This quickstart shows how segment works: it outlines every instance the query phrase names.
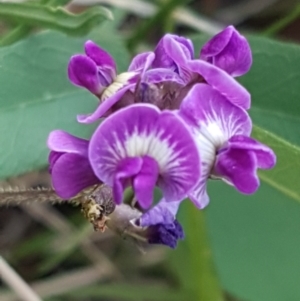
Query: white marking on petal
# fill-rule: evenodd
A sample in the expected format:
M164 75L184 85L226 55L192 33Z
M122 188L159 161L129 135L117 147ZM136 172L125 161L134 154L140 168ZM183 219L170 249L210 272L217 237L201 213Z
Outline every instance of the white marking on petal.
M168 141L169 136L162 140L161 137L163 133L162 131L157 133L153 132L148 133L144 132L140 133L136 127L134 131L130 136L127 132L125 144L126 155L131 157L136 156L142 156L147 155L153 157L157 162L159 166L161 171L171 168L180 164L181 163L175 160L181 154L177 154L173 151L176 145L170 145Z
M103 91L100 100L103 101L113 95L122 88L129 83L129 80L134 77L137 73L138 72L125 72L116 76L116 77L112 83L106 88Z

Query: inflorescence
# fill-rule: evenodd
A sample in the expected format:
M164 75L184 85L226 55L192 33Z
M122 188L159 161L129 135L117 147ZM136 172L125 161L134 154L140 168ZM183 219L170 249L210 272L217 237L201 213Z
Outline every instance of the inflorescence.
M71 57L68 68L69 79L75 85L89 90L98 100L98 104L94 112L88 115L78 115L77 120L81 123L101 122L88 141L60 130L51 131L48 139L50 171L54 189L61 198L71 198L86 188L96 185L105 185L111 189L111 197L118 209L125 205L134 213L123 216L134 229L141 230L147 242L164 244L174 248L178 239L184 238L183 229L175 217L181 201L188 198L201 210L210 202L205 186L209 179L220 179L244 194L254 193L259 188L258 168L269 169L275 165L276 157L273 151L267 146L251 138L252 122L248 112L251 102L250 94L235 78L248 72L252 63L252 54L247 40L233 26L229 26L206 43L195 58L193 44L189 39L168 33L159 41L154 51L137 54L131 62L127 72L118 74L114 59L103 49L90 40L85 43L85 54L78 54ZM123 204L124 191L129 187L133 190L133 198L129 204ZM155 206L153 200L154 187L160 188L162 198Z

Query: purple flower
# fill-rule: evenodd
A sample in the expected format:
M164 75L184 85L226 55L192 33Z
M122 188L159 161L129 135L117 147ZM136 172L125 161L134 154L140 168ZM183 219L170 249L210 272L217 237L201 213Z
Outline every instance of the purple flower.
M122 196L125 188L132 185L137 200L142 208L147 208L152 204L154 186L159 186L167 202L180 200L184 198L196 183L200 175L200 159L195 142L188 128L178 115L170 111L160 111L155 106L144 104L135 104L120 110L111 115L102 122L91 138L89 148L89 160L96 176L106 184L113 187L114 200L119 205L122 201Z
M68 67L68 73L70 81L75 85L83 87L87 89L98 97L100 101L98 108L90 115L78 115L78 121L84 123L90 123L95 121L104 115L110 113L119 108L130 104L134 102L134 97L131 91L135 89L135 85L139 78L151 64L154 58L154 54L150 52L140 54L134 57L128 69L128 71L117 75L116 65L112 57L107 52L91 41L87 41L85 44L85 55L78 54L71 57Z
M248 42L245 37L240 34L233 26L229 26L217 35L216 35L203 46L200 53L200 59L204 60L222 69L232 76L239 76L244 74L248 72L252 64L252 56L250 47Z
M49 155L49 168L52 178L52 184L57 194L64 199L68 199L73 197L84 189L95 184L100 184L99 180L95 175L90 165L88 158L88 141L71 135L61 130L55 130L50 133L47 142L48 146L51 151Z
M184 239L184 232L182 227L180 223L176 220L174 220L173 223L168 224L164 223L151 226L149 226L147 231L148 241L149 244L161 244L169 246L169 247L174 249L177 245L177 241L180 239Z
M247 194L255 192L259 185L259 179L257 175L257 168L261 168L265 169L272 168L275 164L276 158L274 152L268 147L260 143L249 137L251 132L252 126L251 120L246 111L234 105L218 92L208 85L204 84L197 84L191 89L181 105L180 110L181 115L189 125L198 144L198 149L201 155L201 175L195 189L191 192L189 196L194 203L200 208L205 207L209 200L206 191L206 182L209 177L220 178L232 185L241 192Z
M141 101L157 105L162 109L178 109L182 100L194 84L201 83L206 83L218 91L234 104L246 109L250 108L251 97L248 91L233 78L229 71L229 67L234 75L245 73L251 67L251 54L249 46L245 38L240 35L231 27L218 35L225 36L229 32L232 38L225 50L218 53L218 60L207 59L208 63L202 59L193 59L193 47L190 40L180 37L172 35L165 35L158 44L155 51L155 58L152 64L156 69L152 69L145 72L137 89L140 93ZM234 45L235 37L238 37L239 44L243 51L237 54ZM209 47L205 46L203 52L209 55ZM216 38L218 42L221 38ZM159 73L155 75L158 69ZM235 58L230 60L231 57Z
M153 221L146 225L141 224L142 218L148 213L150 213L157 208L161 202L159 204L144 214L143 214L138 210L126 204L121 204L116 206L114 211L106 221L106 226L126 239L128 237L141 242L151 244L162 244L175 249L178 240L184 238L183 230L181 226L173 215L171 219L163 220L164 213L157 211L154 215L160 216L160 218ZM170 202L166 204L172 204L175 202Z
M188 60L186 56L178 54L179 50L179 46L174 40L170 40L170 44L166 44L166 50L168 54L172 57L180 68L185 71L185 75L184 80L189 79L189 82L186 82L186 85L190 87L197 83L206 83L212 87L224 96L230 101L235 104L245 109L249 109L250 107L251 97L249 92L241 85L229 74L218 67L212 64L199 59L192 60Z
M139 219L134 222L141 227L148 227L147 234L149 244L163 244L175 249L178 240L184 238L184 233L182 228L180 224L176 219L176 215L181 201L167 202L163 198L157 205L152 208L142 215Z
M163 197L163 199L159 201L159 203L149 210L142 215L139 219L138 224L143 227L152 225L163 224L172 224L174 221L181 201L177 201L167 202Z

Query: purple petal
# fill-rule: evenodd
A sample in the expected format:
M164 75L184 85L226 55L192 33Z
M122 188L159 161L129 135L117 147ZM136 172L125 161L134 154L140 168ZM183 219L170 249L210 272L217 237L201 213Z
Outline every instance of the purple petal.
M192 42L188 39L174 35L166 34L158 43L155 50L155 59L152 65L153 68L170 68L175 71L177 67L176 64L180 62L192 59L194 55L194 51Z
M141 158L137 157L128 157L130 158L125 158L120 161L117 166L115 174L110 174L110 169L108 169L107 174L103 174L107 177L104 178L104 182L109 185L113 185L113 194L115 203L118 204L122 203L123 197L123 192L127 185L126 180L131 177L135 175L140 171L142 167L143 161Z
M179 222L176 219L173 223L169 224L159 224L154 226L150 226L148 229L148 237L149 235L148 242L151 244L161 244L166 245L173 249L176 248L178 239L182 239L184 238L184 234L183 229Z
M197 73L203 77L208 84L218 91L230 101L234 104L239 106L244 109L250 109L251 98L249 92L241 85L236 81L228 74L224 71L219 68L212 65L204 61L198 60L194 60L187 63L187 67L188 67L190 71Z
M52 184L56 192L60 197L64 199L68 199L76 195L84 189L90 186L100 183L99 179L95 176L93 171L89 163L88 159L77 154L70 154L66 153L61 155L56 161L52 169Z
M208 205L209 201L209 197L206 190L207 189L207 185L208 177L210 173L211 165L213 164L208 164L204 161L201 165L201 168L202 172L198 182L193 190L189 193L188 197L194 204L198 209L202 209L206 207Z
M129 157L141 157L148 156L152 158L157 162L160 172L160 176L158 177L157 186L161 188L164 195L167 201L176 201L181 199L186 196L198 180L200 172L200 161L198 152L194 141L191 134L185 124L175 113L166 111L161 112L155 107L151 105L141 104L136 104L120 110L111 115L102 122L91 138L89 149L89 155L90 161L96 175L105 182L111 183L111 177L115 172L119 162L123 159Z
M239 76L244 74L249 71L252 64L252 58L251 49L248 42L244 36L240 35L238 31L232 26L228 26L228 27L214 37L204 45L201 51L200 55L200 59L203 59L224 70L228 73L233 76Z
M231 137L235 135L250 135L252 127L252 123L250 118L246 111L228 101L226 98L207 84L196 84L191 89L183 100L180 107L180 112L198 131L203 133L216 148L220 147Z
M102 66L100 67L105 68L109 69L116 77L116 65L114 60L108 52L101 48L95 43L90 40L85 43L85 52L88 57L95 62L97 66Z
M191 79L191 75L188 70L185 69L185 63L190 60L194 57L194 50L193 43L188 39L174 35L166 34L158 43L155 49L155 59L152 65L153 68L165 68L177 72L184 81L187 82Z
M157 162L151 157L146 156L142 158L143 163L139 172L134 179L133 183L133 187L135 192L135 196L139 201L140 206L144 209L149 208L152 203L153 199L153 193L159 173L159 168Z
M65 154L63 153L62 153L54 151L50 151L48 158L49 166L48 170L51 175L52 173L52 169L55 163L61 155Z
M188 83L193 79L193 75L187 67L187 62L191 60L193 57L193 53L192 56L188 49L175 39L168 37L167 36L164 44L167 55L172 58L176 65L176 71L184 81L186 83Z
M101 103L99 105L95 111L91 114L83 115L78 115L77 117L77 121L81 123L92 123L105 115L112 107L114 105L120 100L127 91L136 86L134 85L136 84L131 84L122 88L110 97L105 100Z
M64 152L82 155L87 157L89 141L72 135L64 131L60 130L55 130L50 133L48 137L47 144L50 150L62 153Z
M178 74L173 71L169 69L161 68L155 68L157 69L153 69L146 71L141 81L150 84L157 84L163 82L170 81L175 82L181 85L184 85L184 81L182 80Z
M93 60L84 55L75 55L70 58L68 69L68 76L71 82L75 85L80 86L85 88L94 94L100 94L103 89L100 82L97 66Z
M174 222L181 201L173 202L167 202L163 198L158 204L142 215L139 221L140 226L144 227L152 225L163 224L163 223L168 224L170 224Z
M256 172L257 162L256 157L254 152L244 149L239 149L230 147L225 150L219 153L215 163L214 174L218 175L231 183L241 192L246 194L250 194L256 191L259 186L259 179Z
M148 69L151 65L155 57L155 54L152 52L147 52L136 55L134 58L133 58L128 69L129 72L141 72Z
M255 154L257 162L257 166L258 168L267 169L273 168L276 163L276 156L272 149L271 149L267 146L259 142L252 138L246 136L238 135L239 136L234 136L228 140L228 147L232 148L239 149L251 150Z

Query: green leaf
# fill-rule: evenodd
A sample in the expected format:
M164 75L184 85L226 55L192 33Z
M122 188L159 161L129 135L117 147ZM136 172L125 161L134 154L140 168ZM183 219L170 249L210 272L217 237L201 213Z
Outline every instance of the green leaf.
M61 245L61 248L55 253L53 252L51 256L48 257L40 264L39 269L39 274L43 274L47 273L52 270L64 261L72 254L74 253L82 241L91 234L92 230L90 224L86 224L80 229L72 232L65 241L63 245Z
M20 3L16 3L0 2L0 19L6 20L33 26L38 26L61 31L70 35L78 35L76 36L84 35L90 32L95 26L108 19L112 19L112 15L109 10L101 7L93 7L79 14L73 14L60 7L55 8L48 6L28 2Z
M170 253L171 262L176 271L181 283L181 287L190 293L189 300L219 301L224 300L221 287L214 267L212 253L206 231L205 218L203 211L197 210L190 200L185 200L180 208L179 219L182 224L186 236L184 240L179 242L178 248Z
M102 284L85 288L71 292L65 295L72 297L72 300L82 300L87 297L92 298L92 297L99 298L113 298L116 300L141 301L142 300L165 301L178 301L187 300L187 294L183 291L178 291L167 287L163 285L145 285L141 284L135 285L123 283L115 284Z
M44 32L31 37L16 44L0 49L0 82L2 83L0 91L0 157L1 162L0 177L5 178L39 168L47 164L48 150L46 146L47 137L50 131L59 128L83 137L88 137L95 126L79 125L76 120L76 115L82 113L91 113L96 107L99 100L85 90L73 86L69 83L66 70L69 59L74 53L83 52L83 45L85 40L92 39L113 55L121 72L127 68L129 58L121 39L115 32L103 31L98 28L87 37L78 39L68 37L58 32Z
M273 149L277 156L277 162L276 167L270 170L263 171L259 172L260 178L267 183L292 198L300 202L300 188L299 184L300 174L300 148L275 135L256 126L253 129L253 135L256 139L265 143Z
M232 187L219 181L210 181L208 191L211 201L205 212L207 219L207 227L209 234L216 267L223 288L235 295L241 300L266 301L300 300L300 288L299 284L300 270L300 242L299 238L300 220L300 208L299 204L263 182L256 194L247 196L241 194Z

